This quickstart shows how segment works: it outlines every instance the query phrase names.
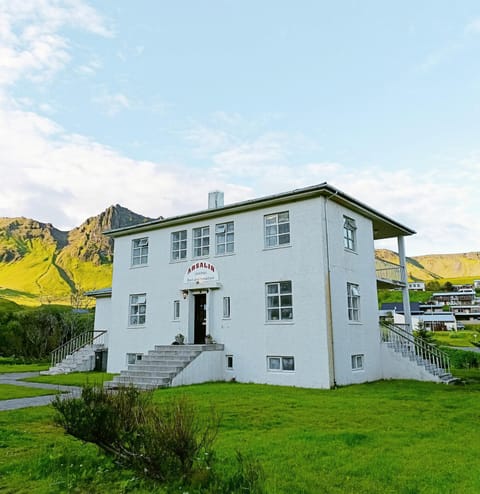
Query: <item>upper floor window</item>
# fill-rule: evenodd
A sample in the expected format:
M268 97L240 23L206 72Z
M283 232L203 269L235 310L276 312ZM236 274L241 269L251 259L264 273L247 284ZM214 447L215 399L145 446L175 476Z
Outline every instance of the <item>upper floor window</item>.
M357 228L356 227L356 223L354 219L344 216L344 223L343 227L344 235L344 248L352 251L356 251L356 232Z
M284 245L288 245L290 242L290 234L289 211L277 213L264 216L265 240L265 248L274 247Z
M147 264L148 260L148 247L149 241L148 236L144 238L134 239L132 242L132 265L135 266L140 265Z
M266 283L266 295L267 317L267 321L273 321L292 320L293 316L292 281L282 281L280 282Z
M210 229L208 225L204 227L194 228L193 231L193 256L196 257L206 256L209 255L210 239Z
M360 296L359 285L351 283L347 283L347 296L348 316L349 321L360 321Z
M187 233L186 229L181 231L171 233L171 259L174 261L186 259L187 255Z
M141 325L145 324L146 320L146 294L144 293L142 294L134 294L130 295L129 308L129 326L137 325Z
M234 251L234 222L225 222L227 223L217 224L215 228L216 254L219 255L233 253Z

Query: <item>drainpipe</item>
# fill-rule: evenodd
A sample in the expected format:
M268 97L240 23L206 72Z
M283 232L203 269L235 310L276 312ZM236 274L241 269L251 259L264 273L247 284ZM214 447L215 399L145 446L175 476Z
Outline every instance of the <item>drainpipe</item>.
M334 344L333 325L333 315L331 297L331 270L330 266L329 243L328 223L327 214L327 201L339 193L337 191L324 199L324 214L325 232L326 250L327 272L325 287L326 294L327 318L327 338L328 356L330 388L336 388L335 369Z
M407 268L405 250L405 244L403 236L397 237L398 247L398 251L400 263L400 268L401 282L403 283L402 292L403 305L404 311L405 326L406 331L411 333L413 331L410 304L407 273Z

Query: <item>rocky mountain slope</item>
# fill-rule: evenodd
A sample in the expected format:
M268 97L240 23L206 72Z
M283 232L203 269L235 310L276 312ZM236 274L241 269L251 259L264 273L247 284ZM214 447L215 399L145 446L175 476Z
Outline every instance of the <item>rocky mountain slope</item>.
M52 225L25 218L0 218L0 296L24 303L40 301L67 301L71 294L81 291L104 287L110 285L111 279L113 252L113 241L101 233L106 230L143 222L151 219L135 213L119 205L110 207L99 215L87 219L82 225L67 232L60 231Z

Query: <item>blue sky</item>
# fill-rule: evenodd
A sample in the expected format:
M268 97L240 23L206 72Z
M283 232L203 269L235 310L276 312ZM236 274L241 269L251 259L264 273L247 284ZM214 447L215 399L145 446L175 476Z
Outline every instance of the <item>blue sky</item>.
M326 181L418 231L406 244L409 255L480 251L479 210L480 152L480 5L475 1L338 1L149 1L0 0L0 169L3 187L0 196L0 216L28 216L67 230L116 202L147 216L171 215L205 208L208 190L223 189L227 203Z

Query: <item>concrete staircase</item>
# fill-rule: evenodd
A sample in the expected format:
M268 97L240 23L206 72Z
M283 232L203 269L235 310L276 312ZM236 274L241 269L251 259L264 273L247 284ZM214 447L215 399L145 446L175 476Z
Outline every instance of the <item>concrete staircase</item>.
M385 323L381 323L381 331L383 344L397 354L408 360L430 375L433 381L441 382L447 384L454 384L460 381L454 377L450 372L450 363L447 354L435 346L416 338L402 327Z
M121 371L120 375L115 376L113 380L104 384L108 388L113 389L131 385L139 389L150 390L170 386L174 377L180 373L203 352L209 350L219 350L223 349L223 345L210 344L208 345L165 345L157 346L133 364L129 364L127 370Z
M94 370L95 366L95 352L106 348L104 344L89 344L91 345L86 345L71 354L65 356L63 360L50 368L48 371L41 371L40 375L48 375L67 374L73 372L86 372Z

